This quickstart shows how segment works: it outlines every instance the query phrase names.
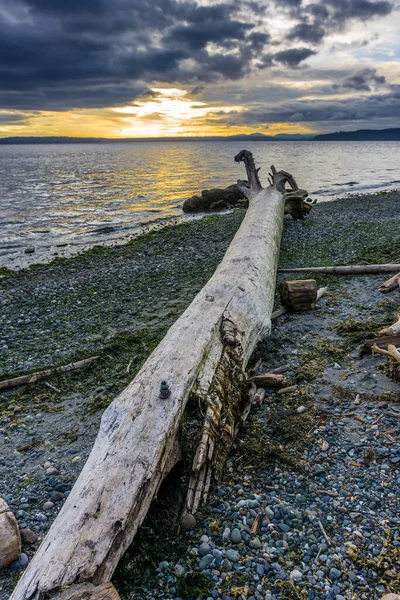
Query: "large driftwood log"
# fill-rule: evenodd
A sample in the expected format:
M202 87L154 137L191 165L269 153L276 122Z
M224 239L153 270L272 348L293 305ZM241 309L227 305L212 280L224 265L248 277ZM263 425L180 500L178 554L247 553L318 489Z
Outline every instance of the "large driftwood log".
M383 283L380 287L379 291L383 293L387 293L392 291L397 288L400 287L400 273L396 273L396 274Z
M130 385L112 402L103 415L99 432L90 455L70 494L42 544L12 594L12 600L40 599L65 586L81 582L89 582L98 585L110 579L118 563L145 517L152 499L171 464L171 453L175 453L177 433L188 399L206 407L206 419L194 461L185 510L193 514L202 499L206 497L214 465L236 430L235 422L245 410L243 389L246 363L258 340L269 333L285 205L285 181L297 188L292 176L282 171L273 173L273 187L262 189L251 153L243 150L234 160L245 162L249 184L238 182L239 187L249 200L249 209L223 260L212 277L154 351ZM166 382L160 398L160 380Z

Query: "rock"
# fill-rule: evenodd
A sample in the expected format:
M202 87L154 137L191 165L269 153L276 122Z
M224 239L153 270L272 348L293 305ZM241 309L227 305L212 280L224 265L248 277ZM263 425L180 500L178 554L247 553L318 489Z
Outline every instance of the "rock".
M217 189L203 190L200 196L194 196L185 200L182 207L183 212L201 212L209 210L220 210L229 206L233 206L239 203L244 204L240 201L245 199L244 197L235 184L224 189Z
M21 529L20 528L20 533L23 544L34 544L38 539L38 537L36 533L30 529L26 527Z
M212 554L208 554L201 558L201 559L199 563L199 569L202 570L206 569L210 563L214 560L214 558Z
M14 515L7 504L3 499L0 499L0 567L4 567L17 560L21 551L21 538L17 522Z
M81 457L80 456L76 456L72 459L72 463L77 463L81 461Z
M43 510L50 510L54 508L54 503L50 501L48 501L43 504Z
M340 578L341 576L341 572L339 569L332 567L329 572L329 578L332 580L336 580Z
M180 523L181 528L186 531L196 528L197 524L196 520L194 516L188 513L182 516Z
M23 567L27 565L28 563L28 557L25 553L21 553L18 560L19 564Z
M210 547L208 543L201 543L198 551L200 557L202 557L206 555L210 552Z
M24 444L17 447L17 451L20 452L25 452L29 451L32 447L30 444Z
M230 536L232 543L237 544L238 544L242 541L242 537L239 529L237 528L233 528Z
M388 594L386 594L379 599L381 600L400 600L400 594L396 594L390 593Z
M301 580L303 575L302 574L300 571L295 569L296 570L291 571L290 575L290 579L292 582Z
M221 565L221 570L224 571L229 571L232 569L232 565L230 561L229 560L225 558L222 562Z
M226 556L228 560L234 562L238 562L240 555L236 550L230 549L226 552Z
M31 254L35 253L35 248L30 248L32 247L28 248L27 248L24 250L25 254Z
M262 548L262 544L260 540L256 537L250 541L249 546L254 549L260 549Z
M307 409L306 407L302 405L303 406L299 406L296 411L299 415L300 414L306 411Z
M52 463L48 461L46 461L43 466L44 469L48 469L48 468L52 467Z
M59 473L58 469L52 466L46 469L46 475L48 476L55 475Z

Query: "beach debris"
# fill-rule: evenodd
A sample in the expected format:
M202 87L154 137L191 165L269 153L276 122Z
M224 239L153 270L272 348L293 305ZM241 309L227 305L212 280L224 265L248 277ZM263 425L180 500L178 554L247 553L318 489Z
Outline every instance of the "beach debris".
M391 336L400 335L400 314L399 317L397 321L393 324L386 328L382 329L379 333L380 336Z
M247 380L251 383L254 383L257 387L266 388L277 388L285 386L286 380L283 375L268 372L263 374L261 374L250 378Z
M90 364L98 359L98 356L94 356L89 358L74 362L58 367L54 367L41 371L6 380L0 381L0 391L27 384L33 384L40 380L60 373L64 373L82 368ZM59 392L61 390L55 390Z
M385 272L392 272L400 270L400 263L386 263L384 264L349 265L317 267L286 268L278 268L278 272L283 273L309 272L318 273L326 273L339 275L356 274L375 274Z
M309 310L316 301L318 292L316 280L312 279L306 280L295 280L282 282L279 289L282 302L285 306L293 310Z
M364 458L364 465L368 467L371 466L376 459L376 454L375 450L373 446L371 446L368 450L368 451Z
M18 559L21 551L21 540L18 525L14 515L6 502L0 497L0 567L8 566L9 564Z
M283 307L273 312L271 316L271 320L274 320L286 314L291 312L290 308L286 306ZM314 302L314 303L318 302L327 292L328 290L327 286L322 288L317 289L317 296ZM312 304L311 306L308 308L312 308Z
M398 349L392 344L388 344L387 350L383 349L376 345L373 346L371 350L373 354L374 353L384 355L388 357L387 370L390 377L396 381L400 381L400 349Z
M383 293L387 293L392 291L397 288L400 287L400 272L394 275L386 281L380 286L379 291Z
M389 345L393 345L396 347L400 346L400 334L398 335L388 336L384 336L376 338L370 340L366 340L360 349L360 356L363 356L364 354L371 353L373 347L375 348L374 352L378 352L376 348L383 349L387 349Z

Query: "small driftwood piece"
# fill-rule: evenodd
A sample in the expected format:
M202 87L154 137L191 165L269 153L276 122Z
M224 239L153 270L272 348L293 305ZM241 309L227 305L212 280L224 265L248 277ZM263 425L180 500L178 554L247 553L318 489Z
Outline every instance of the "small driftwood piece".
M8 565L15 560L17 560L21 551L21 540L18 525L14 515L5 501L0 498L0 568Z
M400 352L393 344L388 344L388 349L386 350L382 349L377 346L373 346L371 350L375 353L387 356L389 358L389 362L387 367L389 376L396 381L400 381Z
M288 313L293 312L287 307L283 307L279 309L278 309L272 313L271 318L271 320L274 320ZM323 288L319 288L317 292L317 296L315 302L315 303L319 301L319 299L323 297L326 293L328 289L329 288L325 287Z
M392 291L397 288L400 287L400 272L390 278L386 281L380 286L379 291L383 293L387 293Z
M74 486L41 545L16 586L10 600L47 599L67 585L90 583L96 586L109 581L120 559L136 534L162 481L173 463L171 458L189 397L196 406L206 406L205 417L198 448L194 458L183 513L194 514L200 503L206 499L212 476L225 461L227 451L243 415L251 409L245 390L247 362L258 341L269 334L284 217L286 182L294 189L295 181L288 173L273 171L272 187L262 188L251 152L242 151L234 159L245 163L249 183L239 182L238 186L249 200L249 207L240 227L216 271L150 356L134 379L107 408L102 417L99 431L92 450ZM160 397L160 381L165 380L169 395Z
M398 319L395 323L388 327L381 330L379 333L380 336L393 336L400 335L400 315Z
M284 305L292 310L309 310L316 301L318 290L316 281L313 278L308 280L300 280L284 281L280 286L280 294L282 302Z
M74 362L60 367L56 367L30 374L6 380L0 381L0 391L27 384L33 384L40 380L47 378L56 374L65 373L85 367L98 359L98 355L90 358Z
M396 335L392 336L385 336L365 341L363 345L360 349L360 357L371 352L373 345L381 349L387 349L390 344L394 345L396 347L400 345L400 335Z
M315 267L289 268L279 268L277 272L284 273L295 273L299 272L322 273L326 273L339 275L354 274L369 274L400 271L400 264L396 263L388 263L386 264L353 265L345 266L337 266Z
M279 388L285 385L286 381L282 374L265 373L249 378L248 383L254 383L257 387L264 388Z

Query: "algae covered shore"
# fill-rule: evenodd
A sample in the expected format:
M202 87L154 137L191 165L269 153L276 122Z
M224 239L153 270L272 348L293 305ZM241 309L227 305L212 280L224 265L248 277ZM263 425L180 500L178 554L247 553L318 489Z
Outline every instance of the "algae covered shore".
M163 529L158 515L150 514L140 538L121 563L115 581L123 600L151 598L277 598L323 599L378 598L385 590L399 591L394 565L399 546L396 508L399 473L398 419L390 415L400 390L379 369L380 357L358 358L358 344L367 336L392 323L399 304L398 291L386 297L377 291L383 276L330 277L323 275L314 277L330 291L316 311L282 318L274 327L272 337L258 346L252 361L261 359L263 368L291 364L290 382L298 386L298 393L282 400L272 396L264 406L258 409L240 436L219 485L198 519L198 530L185 536ZM210 277L223 256L245 213L241 209L150 233L124 246L94 249L81 256L4 275L1 281L0 377L18 375L98 354L99 360L85 370L53 377L43 382L2 393L0 409L0 496L4 496L22 525L43 536L60 509L91 448L103 409L126 385L168 329ZM400 261L400 192L390 192L318 204L302 223L286 217L279 264L284 267L316 266ZM375 443L379 462L366 473L353 465L352 481L347 480L348 460L361 464L364 451ZM247 530L260 506L268 508L272 527L261 528L256 543ZM7 598L20 571L0 570L0 599ZM334 542L331 548L320 548L322 535L312 514L323 522ZM392 432L392 440L374 435L377 417ZM225 529L238 530L237 542L222 537ZM23 548L29 560L38 542ZM317 485L323 490L332 487L334 495L316 493ZM346 539L355 545L352 556L346 551ZM42 466L48 461L56 471L48 474ZM330 450L320 451L320 440L327 441ZM208 564L199 564L203 556L212 556ZM349 413L356 413L361 420L350 421ZM362 402L353 406L358 392ZM304 542L311 536L310 550ZM307 410L293 414L302 405Z

